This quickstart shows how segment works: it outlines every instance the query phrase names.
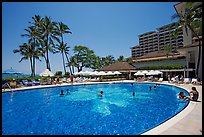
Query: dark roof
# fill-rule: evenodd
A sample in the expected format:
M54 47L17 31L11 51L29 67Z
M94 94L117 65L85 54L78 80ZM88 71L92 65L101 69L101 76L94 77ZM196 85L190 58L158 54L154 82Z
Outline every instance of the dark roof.
M135 67L127 62L118 62L114 63L108 66L105 66L104 68L97 70L100 71L123 71L136 70L136 67Z
M137 58L138 59L144 59L149 58L162 57L166 56L166 55L165 51L160 50L160 51L151 52L146 54L142 56ZM181 55L178 53L169 53L169 56L175 55L173 56L177 55Z

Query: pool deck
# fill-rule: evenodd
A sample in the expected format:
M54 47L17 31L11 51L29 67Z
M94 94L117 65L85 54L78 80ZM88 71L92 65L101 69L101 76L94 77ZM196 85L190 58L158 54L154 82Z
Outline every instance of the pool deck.
M172 118L158 126L142 134L143 135L202 135L202 85L182 84L175 84L169 83L166 81L162 81L164 82L156 82L158 83L172 85L185 89L189 92L190 92L192 87L195 86L199 93L199 95L198 102L190 101L189 105L182 111ZM14 89L12 90L15 91L20 90L24 90L36 88L53 87L57 86L61 86L72 85L67 83L68 84L54 85L41 85L37 86L25 87ZM122 82L136 82L132 80L125 80L123 81L101 82L94 82L76 83L72 84L74 85L85 84L99 83L103 83ZM11 90L7 90L6 88L5 92Z

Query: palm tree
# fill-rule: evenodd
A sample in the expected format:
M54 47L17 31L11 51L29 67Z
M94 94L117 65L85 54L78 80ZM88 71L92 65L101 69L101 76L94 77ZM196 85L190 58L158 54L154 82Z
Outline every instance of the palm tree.
M74 72L74 67L78 65L77 62L76 56L71 56L68 63L67 62L67 66L70 66L71 68L71 73L72 75L75 71Z
M47 69L49 69L51 71L50 63L49 58L49 51L52 52L54 52L53 48L55 45L54 40L58 41L60 44L59 38L56 36L58 36L56 25L57 23L52 21L51 18L46 16L46 17L42 19L42 23L40 23L40 27L42 32L42 40L44 40L40 43L44 44L42 46L42 48L45 48L46 55L45 57L46 61L46 65Z
M173 46L169 44L164 46L164 50L166 54L167 57L167 59L170 54L171 53L172 53Z
M29 28L24 30L28 33L20 35L23 37L28 37L29 38L28 43L32 46L32 50L35 51L35 50L38 45L38 41L41 34L40 33L38 29L34 26L29 26L31 27L27 27ZM37 56L33 56L33 60L32 58L33 62L33 67L32 67L34 74L33 72L33 76L35 76L35 57ZM37 49L36 51L38 51Z
M125 56L119 56L117 60L118 61L120 62L125 60L124 57Z
M115 60L113 56L111 55L109 55L105 57L105 66L107 66L115 62Z
M61 22L57 23L57 26L56 26L58 30L57 33L61 38L61 40L60 45L57 45L56 50L61 52L63 60L64 72L66 73L65 63L64 58L64 53L67 59L67 62L69 62L68 53L69 55L69 49L70 47L66 45L68 44L64 44L63 35L63 34L67 34L65 33L70 34L68 33L72 34L72 33L68 27L68 26ZM69 65L70 71L70 72L72 75L71 68Z
M30 63L31 71L31 78L33 75L33 63L32 59L33 55L33 49L31 45L26 43L24 43L24 44L19 46L19 49L16 49L12 51L15 53L21 53L19 54L23 56L20 60L19 62L21 62L21 61L29 59Z
M61 53L63 62L64 72L65 74L66 72L65 63L64 58L64 54L67 55L66 53L68 52L70 47L68 46L66 45L68 44L59 43L61 44L56 44L55 49L56 50L52 53Z
M177 28L181 28L184 27L187 34L188 34L188 29L192 31L193 35L197 38L199 43L198 44L199 49L197 50L199 51L198 56L196 71L196 76L198 77L199 68L201 55L201 41L202 39L198 36L203 34L202 33L202 3L201 6L193 6L194 3L190 2L187 2L185 6L185 12L183 14L177 13L179 14L174 14L172 17L172 19L178 18L179 20L178 25L180 26Z

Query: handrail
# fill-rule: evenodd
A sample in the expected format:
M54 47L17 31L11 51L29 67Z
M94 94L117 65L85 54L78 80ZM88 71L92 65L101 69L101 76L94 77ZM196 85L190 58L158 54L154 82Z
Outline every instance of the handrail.
M6 82L3 86L4 88L4 92L5 90L5 86L7 85L12 92L13 92L13 91L10 85Z

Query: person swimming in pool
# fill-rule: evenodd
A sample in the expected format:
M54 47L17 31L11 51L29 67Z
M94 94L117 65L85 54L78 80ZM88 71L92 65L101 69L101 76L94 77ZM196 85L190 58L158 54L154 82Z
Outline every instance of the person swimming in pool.
M66 92L67 95L71 94L70 93L69 89L67 89Z
M191 98L189 96L185 96L184 93L185 92L181 92L178 94L178 98L185 100L187 100Z
M103 91L100 91L98 94L98 96L102 97L103 95Z
M133 92L132 94L133 98L135 96L135 92Z
M151 85L149 88L150 92L152 89Z
M63 90L61 90L60 95L61 96L63 96L64 95Z

